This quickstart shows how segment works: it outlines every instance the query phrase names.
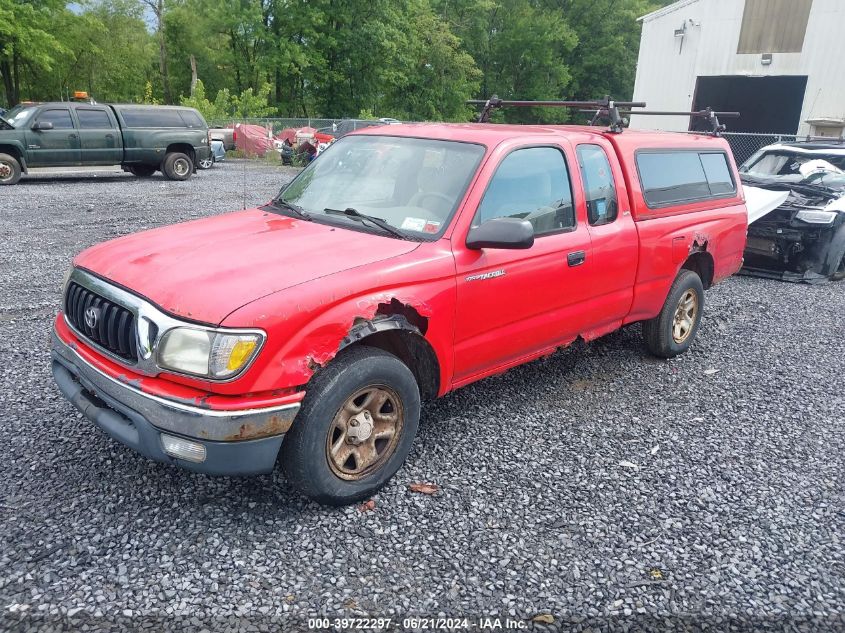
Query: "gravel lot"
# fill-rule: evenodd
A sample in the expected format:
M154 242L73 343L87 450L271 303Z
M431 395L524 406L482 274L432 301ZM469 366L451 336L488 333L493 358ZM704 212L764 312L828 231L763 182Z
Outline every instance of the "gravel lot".
M214 479L149 462L100 433L59 395L49 372L48 331L60 301L60 282L73 254L95 242L145 228L242 207L244 187L248 206L267 200L293 172L266 164L228 162L183 183L118 175L42 177L0 190L2 289L0 296L0 477L0 628L149 628L153 630L306 630L308 617L392 616L400 625L406 615L483 616L529 620L537 614L553 614L554 624L528 622L526 629L845 630L845 449L843 380L845 284L813 287L737 277L708 292L705 321L691 353L667 363L645 356L637 326L470 386L424 407L420 434L407 464L376 498L374 510L321 508L290 493L281 474L251 479ZM441 490L432 497L410 492L408 485L420 481L436 482Z

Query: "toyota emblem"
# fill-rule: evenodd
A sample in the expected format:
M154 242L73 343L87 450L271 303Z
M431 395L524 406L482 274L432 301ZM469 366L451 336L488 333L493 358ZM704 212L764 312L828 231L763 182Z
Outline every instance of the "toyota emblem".
M84 315L85 324L90 328L94 328L97 324L99 319L99 310L94 307L90 307L85 310Z

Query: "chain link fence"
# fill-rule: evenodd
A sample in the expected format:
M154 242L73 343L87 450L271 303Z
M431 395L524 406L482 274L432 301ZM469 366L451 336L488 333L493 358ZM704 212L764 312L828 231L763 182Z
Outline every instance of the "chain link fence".
M372 120L347 119L309 118L244 118L242 119L220 119L207 121L210 128L223 128L232 127L237 123L258 125L267 129L274 135L285 129L309 127L330 132L341 132L346 133L366 127L383 124L381 122Z
M245 123L258 125L267 129L274 136L283 130L289 128L309 127L340 135L366 127L384 124L376 120L316 118L273 118L220 119L208 121L210 128L221 128L232 127L238 123ZM723 135L731 147L736 163L740 165L758 150L768 145L781 142L792 142L809 138L792 134L731 132L724 132Z
M793 142L803 138L793 134L759 133L725 132L722 135L728 142L732 150L737 165L740 165L758 150L769 145L782 142Z

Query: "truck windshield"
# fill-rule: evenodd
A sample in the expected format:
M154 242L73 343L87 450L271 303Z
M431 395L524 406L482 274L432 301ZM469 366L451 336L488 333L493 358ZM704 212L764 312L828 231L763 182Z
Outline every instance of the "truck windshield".
M444 230L462 197L485 151L483 146L461 142L375 135L351 135L338 140L327 149L293 180L279 195L277 202L293 205L315 220L341 223L352 228L378 230L377 222L362 222L360 217L365 215L387 223L411 239L432 239Z
M21 127L35 111L36 107L28 106L20 106L20 105L13 108L2 117L15 128Z
M803 151L784 147L759 150L740 167L740 175L772 182L788 184L813 184L837 189L845 188L845 151L827 152L816 150L807 150Z

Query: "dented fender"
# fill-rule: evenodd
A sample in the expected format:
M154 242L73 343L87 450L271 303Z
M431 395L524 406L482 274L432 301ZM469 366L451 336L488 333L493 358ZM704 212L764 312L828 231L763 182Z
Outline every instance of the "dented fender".
M260 390L304 386L315 373L332 361L341 350L365 340L368 336L389 329L403 329L424 338L434 351L440 367L440 386L438 395L444 394L451 375L452 324L449 318L437 319L433 315L454 315L455 289L454 266L448 243L425 243L414 253L416 261L409 264L407 259L397 268L370 266L342 273L260 299L236 311L224 320L223 326L256 327L267 331L267 340L261 353L245 376L238 381L241 389ZM392 282L410 278L421 279L410 286ZM418 267L412 276L407 273L408 265ZM366 291L374 286L380 289Z

